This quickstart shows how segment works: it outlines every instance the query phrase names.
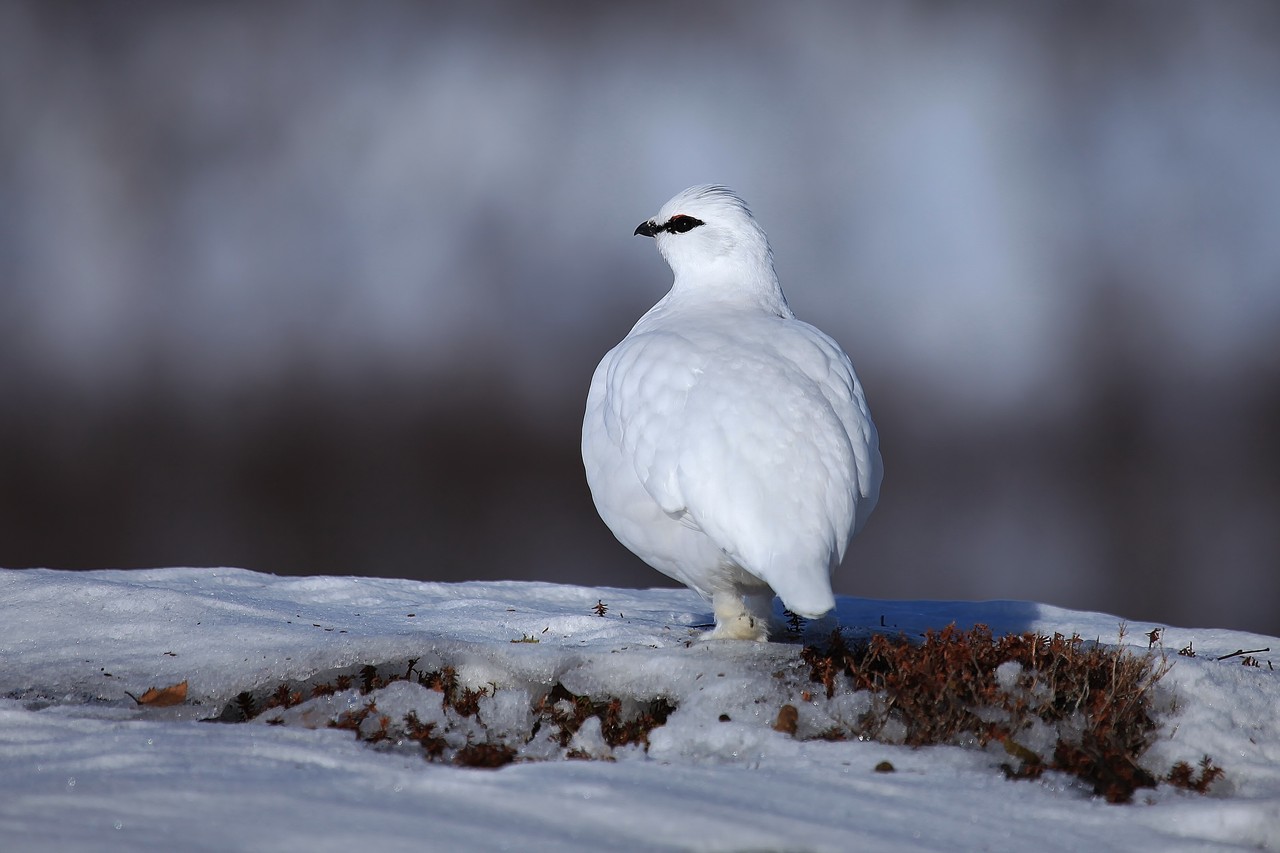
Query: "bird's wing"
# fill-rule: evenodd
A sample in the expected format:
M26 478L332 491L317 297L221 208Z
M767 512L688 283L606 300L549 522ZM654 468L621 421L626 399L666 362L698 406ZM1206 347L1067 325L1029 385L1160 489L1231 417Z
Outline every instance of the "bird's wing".
M647 493L671 516L684 518L707 534L728 557L766 582L797 612L823 612L830 607L829 573L843 555L859 512L858 501L873 500L878 483L875 433L847 356L828 338L809 325L783 318L761 318L740 323L648 332L627 338L615 351L606 380L610 398L606 417L607 431L633 465Z
M861 423L853 403L852 370L840 349L811 327L791 320L776 320L767 336L752 335L750 346L734 345L730 355L715 360L689 395L684 446L677 474L691 517L741 566L768 583L793 611L816 615L831 608L830 573L842 558L852 532L860 493L858 461Z
M700 370L700 356L695 345L679 334L658 331L629 336L608 354L593 383L592 395L603 409L603 422L607 438L630 464L646 492L669 516L679 517L685 512L685 500L675 474L679 463L678 437L682 434L687 393L696 384Z

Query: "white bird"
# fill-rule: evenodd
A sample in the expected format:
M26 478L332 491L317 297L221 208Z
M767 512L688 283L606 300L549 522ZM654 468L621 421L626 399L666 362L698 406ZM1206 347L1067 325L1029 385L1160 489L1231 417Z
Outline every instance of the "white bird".
M599 363L591 383L583 426L582 453L587 479L599 514L617 538L650 566L692 588L712 603L716 626L708 638L765 640L775 592L790 611L814 619L834 609L831 576L877 502L882 474L877 432L851 361L837 343L815 327L795 318L777 279L767 238L741 198L724 186L702 185L680 192L633 232L653 239L675 275L672 288Z

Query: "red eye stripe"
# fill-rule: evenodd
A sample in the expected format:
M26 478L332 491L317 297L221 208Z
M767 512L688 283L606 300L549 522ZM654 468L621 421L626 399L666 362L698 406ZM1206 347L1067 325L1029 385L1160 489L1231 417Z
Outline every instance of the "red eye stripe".
M695 227L705 224L701 221L691 216L681 214L673 217L666 223L662 230L671 233L684 233L690 231Z

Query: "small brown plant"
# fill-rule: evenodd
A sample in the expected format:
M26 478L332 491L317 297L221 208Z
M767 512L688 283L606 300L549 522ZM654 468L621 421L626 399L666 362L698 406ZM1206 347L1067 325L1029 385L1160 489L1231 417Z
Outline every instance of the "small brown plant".
M420 683L432 690L443 693L448 696L456 692L458 685L456 671L452 666L444 666L440 671L422 674L419 679Z
M484 688L464 688L451 695L446 693L445 698L446 707L450 707L464 718L478 715L480 699L488 695L488 690Z
M343 712L336 720L330 723L328 727L353 731L359 733L366 718L377 711L376 703L369 702L363 707Z
M288 683L282 683L277 688L268 701L266 707L267 709L279 707L285 708L289 708L299 704L304 700L301 691L291 690Z
M849 735L880 740L889 729L902 733L891 738L911 746L999 742L1018 764L1003 766L1011 778L1037 778L1047 769L1068 772L1091 784L1095 793L1111 802L1129 802L1138 787L1152 787L1159 781L1136 762L1151 744L1156 725L1151 715L1150 690L1171 665L1160 656L1136 656L1122 649L1086 643L1078 636L1024 634L995 637L982 624L964 632L952 626L926 632L921 642L876 635L851 647L837 630L824 650L810 645L801 652L812 681L822 685L829 699L839 689L871 691L876 697L869 711L850 728ZM1059 735L1052 756L1041 756L1020 742L1023 732L1035 722L1055 728ZM1018 666L1013 670L995 670L1010 662Z
M386 685L386 682L378 677L378 671L376 667L372 665L365 665L360 670L360 677L361 681L360 690L361 694L367 694Z
M1179 762L1173 766L1166 778L1169 783L1177 787L1195 791L1201 794L1206 794L1213 783L1225 775L1223 770L1212 763L1211 759L1206 754L1199 763L1200 772L1196 775L1192 768L1185 762Z
M602 736L610 748L638 743L648 749L648 734L655 728L664 724L676 707L663 698L654 700L632 717L624 717L622 702L615 698L597 702L588 696L574 694L558 682L535 706L534 712L560 729L556 740L565 747L587 719L594 716L600 720Z
M236 695L234 702L236 709L244 720L248 720L255 716L257 712L253 695L251 691L244 691Z
M406 736L420 744L424 751L424 757L430 761L435 761L441 758L447 746L446 740L441 736L435 734L436 723L423 723L413 711L405 716Z

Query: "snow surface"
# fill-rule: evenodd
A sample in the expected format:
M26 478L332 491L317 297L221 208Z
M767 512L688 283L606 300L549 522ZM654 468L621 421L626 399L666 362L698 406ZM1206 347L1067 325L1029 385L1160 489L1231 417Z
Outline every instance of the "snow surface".
M691 642L710 619L704 603L689 591L567 587L542 583L435 584L368 578L286 578L234 569L163 569L143 571L0 570L0 848L27 851L127 850L787 850L1161 850L1280 849L1280 684L1278 639L1233 631L1167 627L1162 640L1174 666L1161 682L1162 730L1144 763L1158 770L1208 754L1227 772L1206 797L1163 786L1140 790L1133 805L1107 805L1074 779L1051 772L1035 782L1005 780L994 753L957 747L908 748L870 742L802 740L772 730L783 697L777 671L800 677L794 643ZM212 723L238 695L373 664L391 670L416 657L420 669L454 665L462 684L491 688L480 711L490 733L527 731L530 699L559 681L572 691L642 702L663 696L679 705L665 725L651 732L650 747L609 747L590 725L580 730L572 746L614 761L566 760L545 740L531 739L518 762L494 771L426 762L420 748L371 748L346 730L306 726L337 708L417 709L440 717L439 694L399 681L368 697L342 692L236 725ZM986 622L995 632L1060 632L1147 648L1148 625L1130 625L1122 640L1117 617L1022 602L894 602L839 598L838 617L842 626L905 633ZM141 707L128 695L188 681L187 702L168 708ZM840 710L820 697L800 708L800 735L819 728ZM1216 656L1268 646L1257 668ZM1195 658L1173 653L1194 642ZM874 772L883 760L897 772Z

